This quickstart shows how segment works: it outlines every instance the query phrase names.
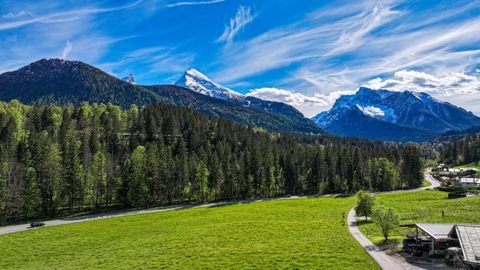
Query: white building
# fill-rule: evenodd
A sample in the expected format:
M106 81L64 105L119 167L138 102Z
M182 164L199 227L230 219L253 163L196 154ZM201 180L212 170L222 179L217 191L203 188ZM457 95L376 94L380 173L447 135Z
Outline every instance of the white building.
M460 181L461 185L465 188L477 187L480 186L480 178L461 178Z

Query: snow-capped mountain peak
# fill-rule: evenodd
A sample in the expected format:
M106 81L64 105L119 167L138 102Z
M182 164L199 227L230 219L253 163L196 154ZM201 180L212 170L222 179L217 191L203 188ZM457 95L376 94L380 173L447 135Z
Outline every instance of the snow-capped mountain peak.
M401 141L418 141L427 140L446 131L466 129L480 124L480 118L465 110L449 103L440 101L423 92L405 91L401 92L382 89L375 90L364 87L360 87L354 95L345 95L339 98L329 111L323 112L312 118L317 125L331 132L339 135L352 136L374 139Z
M199 78L199 79L212 82L207 76L197 70L193 68L191 68L186 71L185 70L185 74L189 75L190 77Z
M196 92L213 97L221 99L242 99L245 97L243 95L235 91L214 82L205 75L193 68L189 68L184 74L175 84L175 85L187 88Z

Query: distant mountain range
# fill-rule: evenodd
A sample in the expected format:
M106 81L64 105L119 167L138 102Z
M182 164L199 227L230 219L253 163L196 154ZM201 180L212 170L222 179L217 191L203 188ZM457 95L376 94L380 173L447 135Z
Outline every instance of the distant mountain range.
M265 101L254 98L245 98L239 94L240 99L230 98L218 98L206 93L199 94L201 89L192 89L193 85L186 84L182 87L173 85L165 85L145 86L133 84L133 76L129 76L130 83L114 77L97 68L79 61L70 61L58 59L42 59L17 70L0 74L0 100L7 101L17 99L26 104L38 103L43 104L64 104L69 103L78 104L82 102L99 103L111 103L127 108L132 104L136 104L140 106L161 102L191 108L208 116L225 118L239 123L281 132L322 133L321 129L291 106L282 103ZM199 85L208 87L205 91L217 90L222 91L223 89L212 89L218 85L209 85L204 81L199 81ZM195 79L201 79L198 75Z
M312 118L316 124L327 131L337 135L389 141L425 141L452 130L462 130L480 125L480 118L470 112L446 102L439 101L426 93L405 91L403 92L383 90L377 90L361 87L356 94L341 96L330 110L319 114Z
M209 116L225 118L243 124L275 131L291 133L321 133L325 130L336 135L388 141L426 141L452 131L457 136L466 132L458 132L480 125L480 118L465 110L446 102L442 102L425 93L406 91L402 92L383 90L374 90L363 87L355 94L340 97L329 111L323 112L310 119L305 118L298 110L284 103L268 101L244 95L217 83L195 69L188 69L174 85L158 85L148 86L136 85L132 74L121 80L83 62L57 59L43 59L14 71L0 74L0 100L8 101L16 98L25 104L59 104L88 102L93 103L111 103L127 108L133 103L141 106L161 102L189 108Z

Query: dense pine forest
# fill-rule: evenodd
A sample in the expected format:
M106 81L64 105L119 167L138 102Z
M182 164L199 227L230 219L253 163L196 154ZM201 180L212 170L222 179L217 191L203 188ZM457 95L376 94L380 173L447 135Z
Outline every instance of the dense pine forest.
M15 100L9 103L0 103L0 223L57 216L95 209L141 207L182 203L197 203L218 200L326 193L352 193L360 189L376 191L420 186L422 182L420 151L415 145L386 143L331 137L325 135L305 136L274 133L237 124L224 119L208 118L191 110L163 104L150 105L140 109L133 105L128 111L109 104L91 104L56 106L24 105Z
M436 147L440 155L440 160L446 163L451 164L460 165L464 164L468 164L480 161L480 133L476 133L454 141L444 141L436 143Z

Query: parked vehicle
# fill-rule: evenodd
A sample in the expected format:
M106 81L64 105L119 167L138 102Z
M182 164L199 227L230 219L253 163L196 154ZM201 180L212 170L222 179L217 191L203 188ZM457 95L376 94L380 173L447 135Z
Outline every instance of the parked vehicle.
M33 222L30 224L30 228L42 227L45 226L45 223L41 222Z

